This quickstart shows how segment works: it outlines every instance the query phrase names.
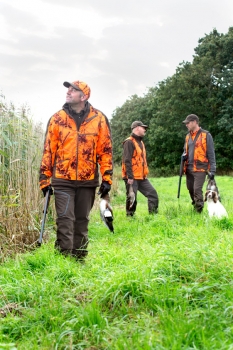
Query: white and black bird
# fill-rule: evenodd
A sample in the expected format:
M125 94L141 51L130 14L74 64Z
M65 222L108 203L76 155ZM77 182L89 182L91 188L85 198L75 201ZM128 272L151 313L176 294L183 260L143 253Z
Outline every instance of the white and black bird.
M111 206L109 202L106 198L102 198L100 202L100 216L105 225L110 231L114 233L113 220L113 211Z

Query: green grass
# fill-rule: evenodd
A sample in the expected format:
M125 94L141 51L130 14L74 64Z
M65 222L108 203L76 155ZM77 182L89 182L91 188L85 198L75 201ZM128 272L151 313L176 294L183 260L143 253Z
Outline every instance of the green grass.
M203 214L197 214L192 211L190 199L183 179L180 199L176 199L177 193L178 177L151 179L159 195L160 203L159 214L155 216L148 216L146 198L139 194L137 211L135 218L126 218L124 207L125 196L123 182L119 183L118 194L112 199L115 234L110 233L100 220L98 209L91 212L89 254L85 264L80 264L53 251L53 240L32 252L7 260L0 268L0 349L67 349L108 350L191 349L228 350L233 348L233 201L233 177L219 176L217 180L221 193L222 201L228 212L230 218L219 220L209 219L205 208Z

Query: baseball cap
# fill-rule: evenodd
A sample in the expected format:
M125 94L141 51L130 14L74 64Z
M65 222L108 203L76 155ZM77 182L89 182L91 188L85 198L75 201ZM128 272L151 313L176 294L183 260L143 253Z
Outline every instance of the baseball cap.
M137 127L137 126L141 126L145 128L148 128L148 126L143 124L141 121L134 121L131 125L131 129L133 129Z
M191 121L197 121L199 124L199 119L197 115L193 114L189 114L191 115L188 115L184 121L182 123L186 124L190 122Z
M70 83L66 81L62 84L66 87L69 88L71 86L76 89L81 91L86 95L87 95L89 99L91 91L91 90L89 86L84 82L80 81L75 81L71 83Z

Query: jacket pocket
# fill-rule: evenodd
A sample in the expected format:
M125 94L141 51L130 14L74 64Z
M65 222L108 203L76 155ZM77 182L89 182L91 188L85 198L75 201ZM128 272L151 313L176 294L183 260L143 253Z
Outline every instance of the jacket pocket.
M208 162L203 162L199 160L197 160L196 163L196 169L201 170L208 170Z

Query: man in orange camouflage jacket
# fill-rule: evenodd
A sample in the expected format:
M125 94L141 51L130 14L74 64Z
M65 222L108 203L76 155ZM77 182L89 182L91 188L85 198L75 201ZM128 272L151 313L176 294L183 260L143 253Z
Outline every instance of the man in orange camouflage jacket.
M195 211L201 213L203 209L204 205L203 193L202 189L206 177L207 171L210 179L213 179L216 171L216 165L214 145L213 140L211 134L207 131L202 129L199 125L199 120L198 116L194 114L189 114L183 122L186 126L189 132L186 136L185 140L184 149L183 160L185 161L184 166L184 171L186 174L186 183Z
M70 255L82 260L87 255L89 215L94 203L96 188L99 184L99 169L102 176L102 182L100 187L99 194L103 197L110 191L112 182L112 146L111 133L108 119L103 113L93 107L88 101L91 91L88 85L81 81L76 81L72 83L66 82L62 83L67 89L66 102L61 110L54 114L48 122L40 171L40 187L45 197L48 190L52 194L54 189L56 213L57 213L57 238L54 246L62 253L66 255Z

